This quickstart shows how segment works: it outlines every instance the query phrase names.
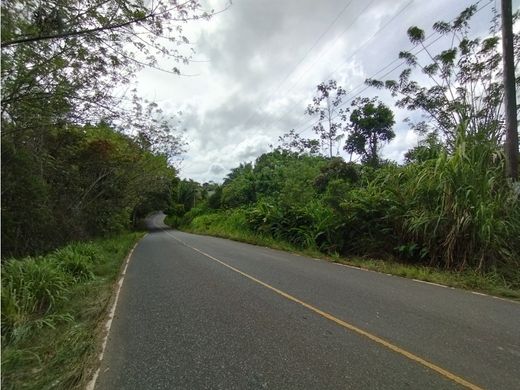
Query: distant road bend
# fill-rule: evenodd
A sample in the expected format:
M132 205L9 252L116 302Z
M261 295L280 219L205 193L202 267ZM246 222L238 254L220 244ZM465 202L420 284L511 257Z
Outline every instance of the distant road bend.
M139 243L130 259L95 389L433 389L520 389L520 304L509 301L354 268L256 246L166 229L161 212L148 219L152 231Z

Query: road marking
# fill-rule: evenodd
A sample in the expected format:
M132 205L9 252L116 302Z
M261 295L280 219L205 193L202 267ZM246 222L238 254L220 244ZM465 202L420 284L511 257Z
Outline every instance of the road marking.
M105 324L105 333L100 353L98 359L98 364L100 365L103 359L108 340L109 334L117 305L121 288L125 277L129 262L134 251L137 246L141 241L147 234L137 241L129 253L124 261L124 267L120 275L120 278L117 283L117 288L114 300L108 316L107 322ZM98 367L93 376L86 386L86 390L94 390L98 377L100 373L100 367Z
M283 291L264 282L198 249L186 243L167 231L164 231L176 240L187 247L251 280L261 285L291 301L301 305L327 319L345 328L369 339L405 357L434 371L444 377L471 390L483 390L482 388L466 380L461 377L442 368L414 354L395 345L384 339L336 317Z
M450 286L449 286L433 282L426 281L417 279L411 279L414 281L420 283L422 283L438 287L453 289L455 288Z

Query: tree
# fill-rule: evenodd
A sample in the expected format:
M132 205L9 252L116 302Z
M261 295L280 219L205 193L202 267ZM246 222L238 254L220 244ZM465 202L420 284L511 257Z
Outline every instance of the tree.
M326 190L328 183L335 180L349 183L356 183L360 177L359 168L356 164L351 162L347 163L340 157L336 157L329 160L326 165L322 166L320 169L320 173L314 180L314 186L318 193L322 193Z
M146 2L142 1L130 2L120 0L54 1L43 2L34 0L24 1L7 0L2 3L2 67L1 71L2 91L2 142L14 134L19 143L31 143L36 149L40 148L40 137L36 136L50 127L63 127L64 123L82 124L103 121L116 125L128 132L147 134L153 142L171 142L175 123L162 115L157 106L141 99L135 95L131 98L115 94L114 88L128 85L137 71L145 67L158 68L158 59L163 57L176 63L189 63L190 57L187 38L183 33L182 25L191 19L209 18L211 13L203 11L198 0L171 3L163 1ZM177 66L162 71L179 75L180 71Z
M180 76L179 64L188 64L191 56L188 39L183 33L183 24L192 19L208 19L212 12L204 12L198 0L178 2L105 0L67 1L6 0L2 2L1 55L2 199L2 231L4 238L3 253L20 254L46 250L69 239L79 239L130 224L131 217L166 199L175 171L172 167L172 159L182 151L184 144L177 120L162 113L157 104L141 99L130 87L136 72L145 66ZM168 59L169 69L160 68L158 62L162 58Z
M279 203L291 207L303 204L313 198L315 192L313 189L313 183L314 177L318 175L321 167L326 161L322 156L292 153L285 150L276 150L269 153L266 153L258 157L255 162L254 173L255 187L257 199L264 198L277 198Z
M225 179L222 190L221 204L226 207L235 207L252 203L256 200L255 179L254 181L253 167L251 163L242 163L237 167L232 169Z
M313 99L313 103L307 106L306 113L312 116L318 116L317 124L312 127L315 132L326 146L327 153L331 159L334 154L334 147L343 136L344 129L343 122L345 118L343 109L339 108L346 91L340 86L338 86L336 81L331 80L327 83L323 82L317 86L317 94Z
M276 150L286 151L294 153L301 154L307 153L311 155L315 155L319 153L319 141L315 139L309 139L303 138L293 129L278 138L279 145Z
M2 159L9 164L2 164L2 257L37 253L51 249L68 241L83 239L128 228L137 216L163 207L167 201L176 172L167 162L167 157L155 154L138 144L135 140L116 131L105 124L93 126L73 126L46 134L47 147L44 156L36 158L24 148L15 148L12 143L2 144Z
M379 151L383 143L389 141L396 136L391 127L395 124L393 112L385 105L376 98L371 99L367 98L357 98L351 104L354 109L350 115L349 134L344 147L347 152L361 155L363 162L376 167L380 163Z
M200 198L201 188L200 184L190 179L191 180L181 180L178 185L177 190L177 204L182 204L184 212L189 212L194 206L195 208L196 203Z
M408 38L420 49L414 53L407 51L400 52L399 56L409 66L401 72L398 80L366 80L369 85L389 89L394 96L398 97L397 106L411 110L420 110L427 114L426 120L416 124L418 129L425 131L438 130L449 151L454 149L459 129L463 126L469 141L474 138L478 142L489 141L497 145L501 143L504 133L502 108L503 96L503 86L501 80L501 55L499 51L499 43L498 24L496 15L488 36L484 39L471 38L469 34L469 21L477 11L477 5L471 5L451 22L438 21L432 26L435 32L450 38L451 46L437 54L431 52L423 30L416 26L408 28ZM414 70L419 70L428 77L431 85L424 86L411 78ZM520 39L517 33L514 39L516 63L520 57ZM430 63L422 64L417 55L424 51Z
M421 163L425 161L432 160L438 158L440 154L444 151L444 147L438 136L435 132L431 132L422 140L418 144L418 145L412 148L405 153L405 163Z
M208 199L208 207L212 209L218 209L221 207L222 201L222 186L216 186L211 194L209 194Z

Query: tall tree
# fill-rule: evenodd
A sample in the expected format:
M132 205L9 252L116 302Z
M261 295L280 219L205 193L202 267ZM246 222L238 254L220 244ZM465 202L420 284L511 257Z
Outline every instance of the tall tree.
M340 86L338 86L336 81L331 80L327 83L323 82L317 86L317 94L313 99L313 103L307 106L306 113L312 116L318 116L318 121L312 128L326 146L327 153L331 159L334 154L334 147L342 137L344 132L343 121L343 109L339 108L346 91Z
M158 106L139 97L131 88L132 79L141 68L150 67L179 76L181 64L189 64L191 53L188 39L183 32L183 25L192 19L208 19L212 14L203 10L198 0L174 1L73 0L69 1L7 0L1 3L1 64L2 212L2 232L7 253L37 252L62 242L128 224L133 210L162 197L170 185L174 172L166 162L182 150L183 144L177 121L162 114ZM159 60L165 58L169 68L160 68ZM114 129L127 135L116 134Z
M150 138L156 141L174 141L172 121L162 116L157 106L140 99L131 91L121 94L122 87L129 84L137 71L144 67L159 68L158 60L165 57L172 68L160 70L179 75L178 63L189 63L191 50L188 39L183 33L183 24L192 19L209 18L210 14L202 9L198 0L188 0L183 2L102 0L72 1L53 0L44 2L33 0L23 1L7 0L2 3L2 67L1 71L2 91L2 140L16 132L16 138L22 142L34 143L41 138L33 136L50 127L61 126L66 122L79 124L94 123L102 120L114 123L127 130L151 134Z
M433 31L449 38L450 46L437 54L431 52L424 30L415 26L408 29L408 36L411 42L416 45L417 51L401 51L398 56L409 65L402 72L397 80L367 80L367 84L382 88L388 88L398 99L397 106L411 110L419 110L426 114L426 120L416 124L416 128L425 131L437 130L451 152L455 146L458 132L463 127L470 140L489 141L497 145L501 143L504 133L502 106L504 89L502 83L501 54L499 50L500 39L496 14L488 36L484 39L470 37L470 19L477 11L477 5L471 5L451 22L440 21L433 24ZM412 79L413 70L418 70L429 79L429 83ZM518 60L520 39L516 33L514 40L516 63ZM427 61L420 60L418 53L425 53Z
M353 108L350 117L349 133L344 148L347 152L361 155L363 162L376 167L380 161L379 152L382 144L389 141L396 136L392 128L395 123L393 112L385 105L376 98L357 98L351 104Z

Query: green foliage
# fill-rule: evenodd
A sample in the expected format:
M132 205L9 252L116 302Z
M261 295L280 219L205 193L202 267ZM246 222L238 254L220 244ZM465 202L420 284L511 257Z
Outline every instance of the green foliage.
M193 218L188 226L197 231L218 235L224 233L229 236L236 237L243 235L247 235L249 231L248 228L247 217L244 208L239 208L237 209L222 210L217 212L213 211L205 214L201 214Z
M222 188L221 203L223 207L237 207L244 204L248 204L254 202L256 199L255 185L253 173L253 169L251 164L244 164L232 171L226 180L224 187Z
M46 157L41 161L32 157L25 147L7 139L3 139L2 170L3 182L2 217L2 257L24 254L42 253L68 241L124 231L148 212L165 207L169 201L171 188L176 174L174 169L169 166L166 158L142 148L131 138L116 132L104 124L96 126L72 127L47 134L48 147L40 152Z
M236 189L234 182L242 183L246 174L257 201L248 200L233 208L228 204L226 213L200 208L194 209L182 219L181 224L197 231L234 237L247 236L288 243L292 248L315 249L331 254L373 256L384 258L396 258L413 264L425 264L452 270L479 270L486 273L498 271L513 285L519 284L508 278L517 278L517 274L507 271L518 266L520 246L515 238L520 232L520 206L518 197L503 177L503 160L499 147L484 134L467 134L464 127L459 127L456 147L453 154L448 154L437 139L429 139L426 147L432 149L416 153L414 160L406 165L386 164L377 167L348 164L339 159L325 160L321 158L276 151L260 156L252 169L244 169L223 185L223 192L226 187Z
M176 201L177 205L175 207L183 206L182 209L187 212L196 205L197 201L201 198L201 189L200 185L192 180L182 180L178 183L177 190L177 197ZM175 213L179 216L179 210Z
M101 4L96 0L77 0L53 2L6 0L1 4L2 20L1 38L2 42L2 127L8 134L26 138L34 146L41 146L40 134L62 127L64 123L81 124L98 121L102 119L120 122L127 131L130 127L156 152L176 155L181 144L178 137L173 135L171 121L164 119L155 103L148 102L135 95L123 104L116 88L130 83L137 72L147 66L157 67L157 57L165 55L180 64L189 60L178 47L189 42L175 21L182 19L201 18L209 19L211 12L204 12L197 0L191 0L174 6L161 0L153 4L140 1L125 5L118 0L107 0ZM163 71L179 74L179 69L175 68Z
M397 168L389 166L378 171L374 179L369 181L366 185L354 188L344 194L338 201L339 205L336 212L343 222L344 245L341 252L347 254L368 255L384 257L391 253L393 248L397 244L396 231L396 216L400 214L402 203L394 195L389 183L397 172Z
M412 126L424 136L420 143L406 154L406 164L401 166L380 159L378 152L382 144L393 139L394 116L391 110L375 99L362 98L353 102L346 151L362 155L362 164L347 163L340 158L332 158L332 150L348 111L339 111L343 91L333 82L319 84L317 97L306 113L319 116L319 122L315 130L328 145L330 159L313 155L310 144L293 131L282 137L280 147L257 158L254 164L242 164L230 173L209 208L200 207L191 211L179 221L181 227L256 243L282 245L292 249L317 250L331 255L368 256L407 262L407 266L398 265L388 266L383 262L368 262L371 268L436 281L439 269L449 270L447 279L456 286L477 287L503 286L505 290L520 288L520 209L519 190L505 180L501 137L503 129L500 111L501 98L499 41L495 24L486 40L469 39L469 20L476 10L472 5L453 21L436 23L433 28L444 35L450 33L452 46L433 56L427 50L424 31L415 26L408 30L410 40L424 49L432 62L423 66L411 52L399 53L409 66L400 76L399 80L369 81L373 86L388 88L395 96L400 95L398 106L414 110L423 110L430 119ZM423 86L412 78L413 70L420 68L434 84ZM335 122L334 112L342 117Z
M64 272L72 277L76 282L90 280L94 278L93 267L93 263L90 258L81 254L69 247L55 251L53 255L56 260L55 261L59 263L60 267Z
M323 193L331 181L335 181L339 180L348 183L355 183L359 181L360 177L360 168L354 163L347 163L341 158L333 158L327 162L327 164L321 167L319 175L314 179L314 186L319 193Z
M293 128L287 133L279 137L279 146L275 149L280 152L284 152L300 154L304 154L315 155L319 154L320 144L319 140L302 138Z
M485 40L471 35L470 30L470 20L477 10L475 3L462 11L453 21L447 22L441 21L433 24L433 30L445 36L450 46L436 54L431 52L425 42L425 32L417 27L411 27L408 31L409 40L427 53L429 63L425 63L410 52L400 52L398 57L405 60L409 67L403 70L398 80L379 81L368 79L367 83L378 88L386 88L397 98L397 106L405 109L424 112L428 118L414 125L422 131L434 131L440 134L445 142L445 146L450 152L454 150L458 126L465 126L468 134L486 133L488 139L498 139L504 134L502 104L503 100L502 67L500 37L500 28L497 14ZM515 64L519 59L520 34L516 33L513 39L515 58ZM421 79L425 73L431 82L425 86Z
M350 131L347 138L344 149L350 153L355 153L361 156L363 162L369 165L376 166L380 163L379 151L383 143L388 142L394 138L395 134L392 128L395 123L393 112L385 105L381 102L378 102L376 98L371 99L365 98L357 98L352 103L353 110L350 116Z
M209 194L208 201L208 207L212 209L219 209L222 205L222 187L218 186L210 196Z
M459 131L455 152L452 156L442 153L436 161L428 161L417 167L412 166L407 169L408 180L405 197L408 201L408 212L403 224L415 241L427 252L430 259L447 268L463 269L468 267L488 270L498 265L508 264L518 266L519 248L516 238L520 233L520 203L517 195L512 191L503 177L503 155L497 147L485 139L468 136L462 127Z
M313 199L315 192L313 189L314 178L319 174L321 166L325 165L327 160L321 156L301 155L284 151L277 150L270 153L267 153L257 158L254 169L254 179L257 199L274 197L288 206L302 205Z
M438 136L435 132L431 132L433 133L428 134L424 139L420 141L418 145L407 151L404 157L406 163L422 163L429 160L437 159L444 150L444 147Z
M20 338L26 334L27 330L26 324L30 323L34 317L44 315L61 303L65 298L67 290L73 283L73 279L51 260L44 258L28 258L23 260L11 260L2 266L2 338L7 340Z
M112 290L114 280L119 272L122 260L141 234L126 234L111 239L71 244L44 257L6 260L2 267L2 387L7 389L28 388L84 388L91 372L90 368L95 359L102 323Z
M196 0L173 5L161 0L152 4L140 1L129 4L115 0L100 2L96 0L51 2L6 0L2 4L1 52L2 202L2 258L44 253L71 240L123 231L150 211L168 207L175 172L168 164L183 150L184 142L176 128L178 121L164 115L156 103L142 99L133 92L129 92L130 97L120 97L120 87L129 85L139 70L146 66L156 67L157 56L166 55L176 62L189 63L178 46L189 43L174 19L210 18ZM179 74L179 69L175 68L168 72Z

